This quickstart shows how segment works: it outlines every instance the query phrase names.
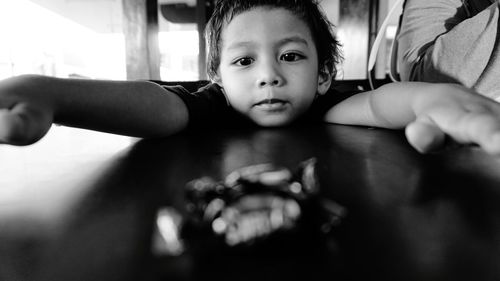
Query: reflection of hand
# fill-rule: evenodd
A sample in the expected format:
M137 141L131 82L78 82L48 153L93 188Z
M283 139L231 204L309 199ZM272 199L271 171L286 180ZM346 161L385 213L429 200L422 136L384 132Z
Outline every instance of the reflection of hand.
M447 135L459 143L466 144L477 144L487 152L491 154L500 154L500 105L492 100L471 92L465 88L457 85L440 85L436 88L439 92L429 92L418 96L415 100L413 107L417 118L406 127L406 133L409 143L421 152L427 152L440 147L444 144L445 135Z
M27 145L35 142L45 135L50 128L53 117L53 112L49 105L41 99L33 100L25 98L19 91L23 86L20 78L12 78L0 82L0 143L4 143L18 145Z

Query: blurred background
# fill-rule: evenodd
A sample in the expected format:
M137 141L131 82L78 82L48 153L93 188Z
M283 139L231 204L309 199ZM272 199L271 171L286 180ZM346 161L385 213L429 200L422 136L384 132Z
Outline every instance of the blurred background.
M204 67L205 46L201 32L211 11L213 0L1 0L0 7L0 79L26 73L33 73L61 77L75 77L105 79L155 79L169 81L184 81L206 79ZM345 61L340 70L338 79L367 79L366 68L369 50L378 29L385 16L395 0L323 0L322 4L331 21L337 26L337 33L343 45ZM385 34L385 39L382 43L375 74L377 78L384 78L387 66L387 55L397 27L397 18L391 22Z

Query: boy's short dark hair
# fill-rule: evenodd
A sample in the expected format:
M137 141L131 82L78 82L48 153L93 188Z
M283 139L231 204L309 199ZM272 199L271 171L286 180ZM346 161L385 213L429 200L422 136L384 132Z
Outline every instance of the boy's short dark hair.
M283 8L290 11L304 21L310 29L317 49L320 75L332 74L334 78L337 73L336 65L341 61L342 57L340 50L340 44L333 32L333 24L329 21L319 5L319 0L217 0L215 6L213 13L206 27L205 34L208 46L207 71L210 78L214 79L217 75L218 68L220 64L221 44L221 36L222 30L226 24L230 22L234 17L244 12L260 7L265 6L279 8Z

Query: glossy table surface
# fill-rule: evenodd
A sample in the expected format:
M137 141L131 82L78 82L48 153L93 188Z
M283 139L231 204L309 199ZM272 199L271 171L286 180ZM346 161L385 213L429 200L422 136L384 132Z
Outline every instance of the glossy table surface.
M500 160L486 154L476 147L452 148L422 156L408 145L402 132L349 126L327 125L315 128L260 129L206 132L198 135L180 135L163 139L139 140L81 130L73 139L67 140L58 135L56 128L39 143L26 147L0 146L0 280L307 280L500 280ZM326 239L296 239L282 247L269 246L239 251L221 249L202 239L193 242L184 253L178 256L159 254L154 250L157 212L166 207L184 214L186 204L184 189L187 182L203 176L221 179L236 169L253 164L272 163L292 169L302 161L313 157L317 159L316 169L322 196L336 201L348 210L347 215ZM96 136L99 142L90 144L85 140Z

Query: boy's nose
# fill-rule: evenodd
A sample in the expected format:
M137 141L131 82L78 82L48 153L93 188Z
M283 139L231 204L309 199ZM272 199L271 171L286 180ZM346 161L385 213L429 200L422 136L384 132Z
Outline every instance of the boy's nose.
M272 86L279 86L283 85L284 81L284 79L277 69L276 70L275 66L270 65L266 65L266 66L261 67L259 71L260 72L257 81L257 83L259 87Z

